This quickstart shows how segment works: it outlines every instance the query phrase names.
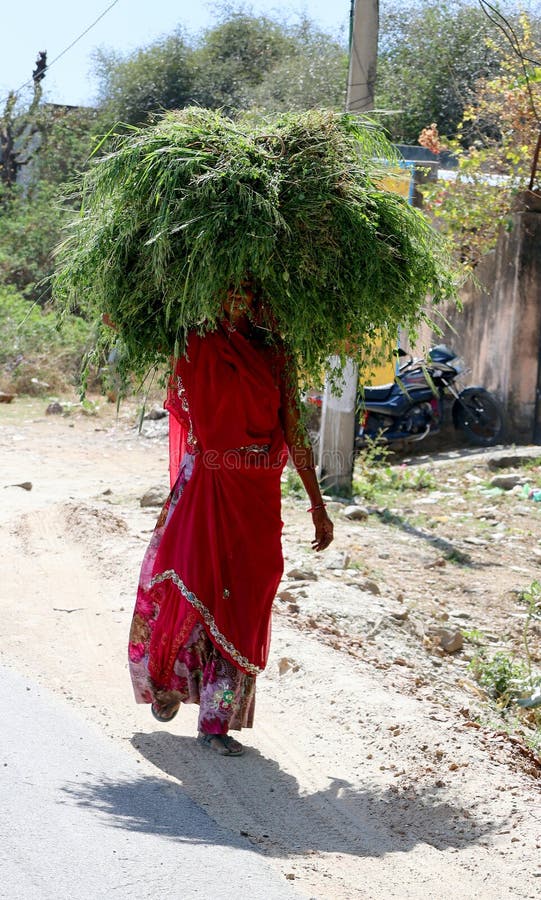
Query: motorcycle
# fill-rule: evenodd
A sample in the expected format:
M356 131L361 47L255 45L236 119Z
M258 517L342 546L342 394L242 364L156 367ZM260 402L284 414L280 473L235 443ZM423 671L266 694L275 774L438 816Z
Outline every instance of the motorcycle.
M501 441L504 430L504 416L499 401L484 388L472 386L459 391L455 384L456 379L466 371L462 360L449 348L444 345L432 347L425 359L411 357L402 350L396 351L401 361L394 382L387 385L361 388L359 400L359 414L356 427L356 449L361 449L370 440L381 440L387 443L419 441L439 431L443 420L444 400L447 396L453 398L452 418L455 428L461 431L472 444L479 446L491 446Z

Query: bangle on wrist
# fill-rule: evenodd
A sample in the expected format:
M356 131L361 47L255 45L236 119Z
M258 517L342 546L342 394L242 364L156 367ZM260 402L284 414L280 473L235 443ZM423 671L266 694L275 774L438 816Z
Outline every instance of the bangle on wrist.
M310 513L320 509L324 509L326 507L326 503L323 502L321 503L313 506L308 509L307 512Z

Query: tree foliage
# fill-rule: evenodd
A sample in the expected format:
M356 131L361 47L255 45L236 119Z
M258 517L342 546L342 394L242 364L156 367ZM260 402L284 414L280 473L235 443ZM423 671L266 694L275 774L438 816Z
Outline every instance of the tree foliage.
M305 17L291 21L228 9L215 25L193 38L181 30L125 57L103 49L96 55L95 66L99 81L99 105L109 126L121 121L132 124L147 122L149 115L195 103L207 108L223 109L230 115L237 110L258 109L265 112L307 109L317 107L343 109L347 76L347 46ZM442 135L453 138L465 108L472 102L477 81L498 75L503 36L474 0L411 0L407 2L382 4L379 45L376 106L385 112L384 121L393 141L415 143L422 128L434 121ZM506 13L516 23L518 14L511 2ZM532 22L539 28L539 17L532 16Z
M498 74L479 81L472 102L465 108L462 119L457 128L457 136L446 145L458 158L456 180L439 184L426 192L429 208L439 221L441 229L451 237L462 260L471 268L495 245L501 226L510 225L510 213L516 193L528 187L535 147L541 127L541 66L534 61L541 59L541 47L534 37L531 22L526 16L522 16L516 31L524 59L520 58L509 46L497 48L500 65Z
M29 299L45 303L51 293L45 282L53 270L52 250L60 238L67 214L66 206L60 203L59 194L62 185L85 167L91 151L94 131L97 126L96 111L50 105L42 103L21 111L15 118L13 125L16 136L15 153L16 182L3 182L0 187L0 283L13 285Z
M307 18L258 17L245 9L227 9L214 26L197 35L189 35L182 28L124 57L102 49L94 61L99 79L98 109L78 110L43 103L40 84L27 104L11 103L0 119L1 149L10 148L11 169L0 169L0 284L12 285L31 301L47 302L49 293L46 281L52 270L52 247L57 243L76 197L61 205L58 200L62 184L84 169L97 134L102 135L118 122L137 126L168 110L192 104L223 109L235 116L239 111L248 112L253 125L261 115L314 108L343 110L348 60L346 43L319 29ZM494 190L488 203L486 185L480 174L487 167L496 174L523 178L523 163L531 154L531 129L522 127L529 115L522 72L509 69L499 32L487 21L474 0L404 0L399 4L390 0L382 6L377 104L397 113L384 119L394 139L415 142L421 129L433 122L460 157L459 182L432 200L434 212L441 213L442 227L457 238L463 256L473 260L494 238L496 226L489 225L509 209L509 193ZM530 17L530 37L535 45L539 17ZM531 84L539 88L535 68L530 71ZM500 100L510 90L509 103Z
M386 120L392 138L398 142L415 144L421 130L430 123L436 123L440 134L449 138L454 137L465 110L472 103L478 81L490 79L500 72L503 37L497 27L472 0L422 0L403 6L384 5L381 25L376 94L376 107L390 112ZM507 13L515 23L518 16L507 3Z
M79 378L81 361L89 340L90 325L78 316L71 316L63 329L59 332L57 317L51 309L42 309L39 305L31 303L12 287L0 284L0 333L2 337L0 344L0 386L21 393L38 394L51 389L65 389L68 383L75 384Z
M100 49L95 53L94 64L99 84L98 103L105 123L124 122L128 124L138 124L146 120L150 114L164 109L181 108L191 101L193 94L195 71L193 49L181 29L177 29L174 33L135 51L124 59L117 52Z
M111 51L99 50L94 61L99 80L98 109L77 109L44 103L41 84L36 84L30 97L20 102L13 94L0 118L0 136L3 161L0 165L0 283L13 285L31 301L47 302L50 293L46 282L53 269L52 248L58 243L70 206L59 202L61 187L85 168L97 135L106 133L115 123L138 124L165 110L181 108L190 103L229 109L300 109L309 106L341 106L346 77L344 48L305 19L295 26L242 12L227 11L216 25L192 39L181 29L123 58Z
M296 25L244 12L229 11L215 26L206 30L190 42L182 30L124 58L101 49L95 56L95 64L100 86L98 101L106 122L136 124L148 121L149 115L184 107L192 103L211 109L222 109L228 113L255 108L267 111L321 107L342 108L347 74L347 53L341 43L304 18Z
M347 81L348 55L344 46L337 40L316 28L309 20L304 19L290 30L294 51L286 54L268 71L250 93L250 102L257 108L270 111L298 111L320 107L338 110L344 109Z
M252 92L284 57L294 55L295 45L287 30L269 18L250 15L241 12L230 14L226 20L204 33L194 54L195 73L194 84L194 100L202 106L213 109L222 108L228 112L246 109L251 103Z

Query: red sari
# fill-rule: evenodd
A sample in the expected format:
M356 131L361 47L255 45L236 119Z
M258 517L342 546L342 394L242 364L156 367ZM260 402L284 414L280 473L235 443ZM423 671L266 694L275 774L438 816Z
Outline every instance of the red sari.
M184 442L194 466L189 478L184 477L185 466L181 467L182 490L174 489L164 508L144 562L130 639L130 667L137 701L151 703L157 693L174 690L174 664L197 624L202 626L221 657L243 673L255 677L265 666L269 651L271 606L284 569L281 546L280 477L287 455L279 417L282 368L280 354L240 334L221 328L202 337L191 332L185 356L177 361L171 380L167 405L172 426L171 462L176 469L175 452ZM141 664L149 675L144 684L141 678Z

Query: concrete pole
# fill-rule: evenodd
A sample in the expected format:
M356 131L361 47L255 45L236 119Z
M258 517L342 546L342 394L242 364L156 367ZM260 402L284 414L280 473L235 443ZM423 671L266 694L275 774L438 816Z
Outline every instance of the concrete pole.
M355 416L358 381L357 366L348 361L341 383L340 394L333 392L327 378L324 392L320 433L319 472L324 491L336 495L351 495L354 456ZM377 60L377 51L379 24L379 0L352 0L351 15L350 58L346 102L346 111L353 113L363 113L373 108ZM334 358L329 361L332 368L338 365L338 358Z
M379 25L379 0L352 0L352 17L350 47L350 55L346 103L346 111L354 113L362 113L373 109L377 62L377 56Z

